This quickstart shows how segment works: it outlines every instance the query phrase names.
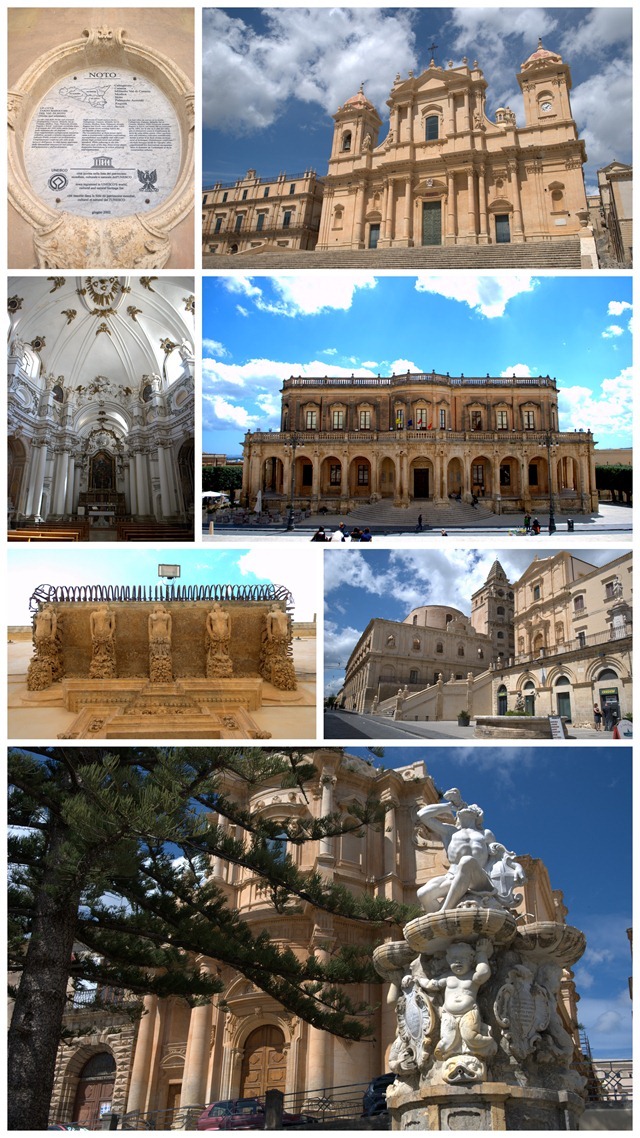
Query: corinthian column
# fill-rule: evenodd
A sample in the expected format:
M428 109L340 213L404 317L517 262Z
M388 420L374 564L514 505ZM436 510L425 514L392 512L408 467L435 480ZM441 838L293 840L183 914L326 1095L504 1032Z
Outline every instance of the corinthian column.
M181 1092L181 1107L198 1105L204 1101L209 1060L212 1022L212 1007L211 1002L192 1008L190 1019Z

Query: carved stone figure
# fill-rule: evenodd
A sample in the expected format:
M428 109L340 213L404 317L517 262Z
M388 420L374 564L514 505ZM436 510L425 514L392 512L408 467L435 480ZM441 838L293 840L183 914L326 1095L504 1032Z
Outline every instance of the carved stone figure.
M219 602L215 602L206 619L206 641L207 651L206 672L207 678L222 678L231 676L233 672L233 665L229 655L229 649L231 634L231 623L228 611L222 608Z
M33 691L46 689L53 683L61 679L64 673L60 641L58 635L58 619L55 609L48 605L35 614L33 633L34 655L27 670L27 689Z
M289 619L286 612L274 603L265 617L260 667L260 674L269 682L281 690L296 690L297 684L293 663L289 655L290 637Z
M424 989L425 985L419 982L413 973L403 977L401 987L402 993L397 1002L396 1009L398 1025L396 1038L389 1052L388 1064L391 1071L402 1074L423 1069L432 1054L433 1039L437 1026L437 1018L431 998ZM414 965L419 965L419 961L415 961Z
M498 1023L505 1030L500 1045L506 1053L521 1062L529 1055L541 1037L541 1032L547 1027L549 1020L549 1011L546 994L535 982L533 971L526 964L516 964L509 971L507 981L500 989L495 1001L494 1010Z
M171 651L171 639L172 621L171 614L161 605L155 605L148 619L149 651L149 673L151 682L166 683L172 682L173 678Z
M483 828L483 812L479 806L465 804L457 787L444 793L444 802L427 806L418 811L418 821L441 839L450 864L446 873L432 879L418 891L418 898L426 912L434 912L455 908L466 900L506 908L513 903L513 884L524 879L522 869L515 866L513 855L497 842L492 832ZM442 816L455 819L454 823L442 821Z
M440 1015L440 1040L435 1049L436 1058L443 1060L456 1056L460 1070L452 1069L456 1082L477 1080L477 1064L473 1064L473 1073L469 1068L466 1080L464 1076L465 1064L463 1056L470 1055L485 1059L495 1054L498 1046L492 1035L490 1026L483 1023L477 1001L479 988L486 983L492 973L487 959L492 950L491 942L485 938L479 938L476 948L465 942L452 943L447 949L445 954L450 973L444 977L426 981L425 987L429 992L443 992L443 1003Z
M89 674L93 678L116 678L115 625L115 615L105 604L90 613L90 627L92 643L92 657Z

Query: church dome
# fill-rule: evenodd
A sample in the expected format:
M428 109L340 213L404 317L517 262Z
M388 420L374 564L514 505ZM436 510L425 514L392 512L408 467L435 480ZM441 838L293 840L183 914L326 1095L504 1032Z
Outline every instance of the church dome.
M558 53L547 50L543 48L541 37L538 41L538 47L522 65L522 71L547 63L562 63L562 58Z

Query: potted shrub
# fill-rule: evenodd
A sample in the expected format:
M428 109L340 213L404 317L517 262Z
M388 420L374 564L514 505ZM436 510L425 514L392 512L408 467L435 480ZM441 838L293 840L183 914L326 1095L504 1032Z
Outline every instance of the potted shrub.
M470 722L470 714L465 710L463 710L458 713L457 720L459 726L469 726Z

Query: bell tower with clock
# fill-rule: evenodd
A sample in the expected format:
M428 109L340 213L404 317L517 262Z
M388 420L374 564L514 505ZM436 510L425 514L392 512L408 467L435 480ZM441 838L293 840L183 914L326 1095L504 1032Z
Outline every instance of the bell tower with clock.
M573 136L578 137L572 119L569 94L572 84L570 70L558 53L546 50L539 38L537 50L523 63L517 79L523 93L526 128L573 123Z

